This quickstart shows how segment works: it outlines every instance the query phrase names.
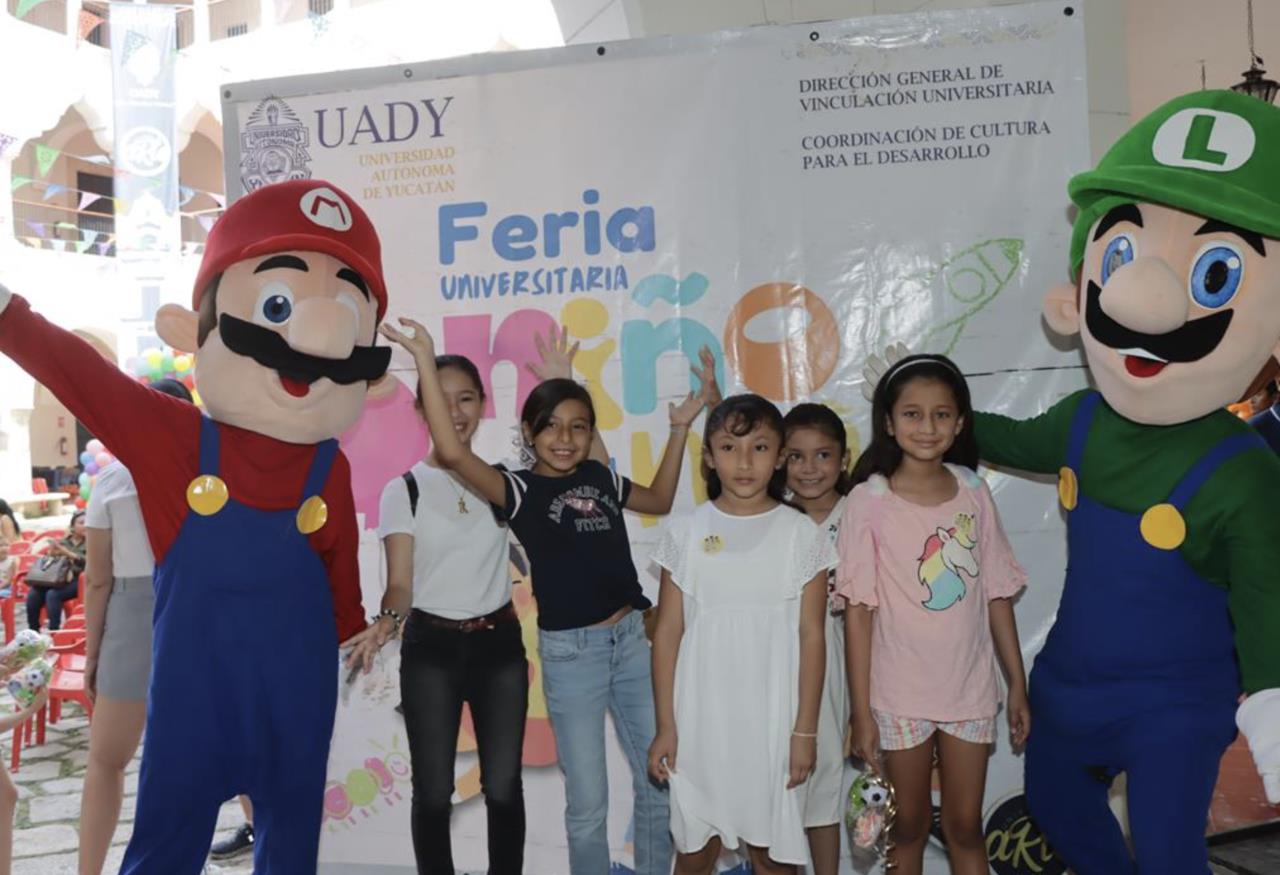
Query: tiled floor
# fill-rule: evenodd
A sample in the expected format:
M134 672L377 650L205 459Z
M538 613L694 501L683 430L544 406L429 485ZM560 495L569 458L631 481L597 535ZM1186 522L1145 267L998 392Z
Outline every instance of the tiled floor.
M15 818L13 875L77 875L78 824L82 783L88 756L88 721L77 705L64 706L63 719L47 730L46 745L23 749L19 771L12 775L19 792L19 803ZM104 872L117 873L125 845L130 838L136 797L139 759L135 758L127 769L122 817ZM218 821L218 839L228 836L240 825L243 815L234 799L222 808ZM250 875L252 868L251 858L246 857L233 863L209 864L207 875ZM4 764L9 762L9 734L3 743ZM7 693L0 708L8 709Z

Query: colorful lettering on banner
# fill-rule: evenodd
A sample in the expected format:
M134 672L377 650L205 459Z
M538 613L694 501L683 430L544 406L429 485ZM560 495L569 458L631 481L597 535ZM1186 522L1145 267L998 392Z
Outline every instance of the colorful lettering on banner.
M732 309L724 330L724 350L728 361L748 388L770 400L788 402L801 400L812 395L830 378L839 359L840 337L834 316L824 301L809 289L794 283L775 282L757 286L746 293ZM785 334L780 340L766 341L753 340L749 335L748 327L755 318L771 310L781 310L782 324L788 327ZM802 326L793 328L794 316L803 319Z
M520 409L528 395L540 381L525 369L524 364L537 360L535 336L545 336L556 323L553 317L540 310L522 309L513 312L503 319L496 331L491 333L492 314L449 316L443 319L443 348L446 353L466 356L476 365L487 391L483 417L491 418L495 416L491 375L494 366L500 362L509 362L515 366L517 373L517 391L516 410Z
M653 443L650 436L647 432L638 431L631 434L631 480L642 483L652 483L657 471ZM692 490L695 504L699 505L707 500L706 484L702 469L702 435L692 431L687 435L688 469L690 473ZM652 527L660 521L658 517L640 514L643 527Z
M593 347L580 347L574 361L574 367L586 378L596 415L597 427L601 430L614 430L623 426L623 410L604 387L603 367L617 349L617 342L611 338L606 338ZM594 339L604 334L609 322L608 309L598 301L591 299L580 299L566 304L561 311L561 322L570 334L579 341Z
M623 391L623 405L628 413L644 414L652 412L657 407L656 362L662 353L671 350L681 351L693 366L698 363L698 352L704 345L711 349L716 361L717 379L723 386L723 356L718 339L712 331L699 321L684 315L655 325L643 320L633 319L624 323L621 332L621 348ZM710 286L706 276L700 273L690 273L682 282L671 276L660 274L648 276L637 282L631 296L634 302L644 307L651 307L659 299L679 307L691 305L703 297Z

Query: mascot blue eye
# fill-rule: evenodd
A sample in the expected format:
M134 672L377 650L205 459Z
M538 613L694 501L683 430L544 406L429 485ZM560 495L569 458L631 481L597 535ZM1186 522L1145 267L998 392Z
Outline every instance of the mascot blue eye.
M1132 238L1126 234L1120 234L1110 241L1103 253L1101 273L1102 285L1106 283L1114 271L1133 260L1134 256L1134 246Z
M294 296L291 288L287 283L280 281L270 281L259 290L252 318L254 323L270 328L285 324L291 319L294 303Z
M292 302L286 297L282 295L273 295L264 302L262 310L263 314L268 321L275 323L282 323L288 320L292 311Z
M1189 283L1190 294L1195 304L1208 309L1221 308L1233 299L1239 288L1243 278L1244 261L1239 251L1229 244L1215 243L1206 247L1198 254L1192 268Z

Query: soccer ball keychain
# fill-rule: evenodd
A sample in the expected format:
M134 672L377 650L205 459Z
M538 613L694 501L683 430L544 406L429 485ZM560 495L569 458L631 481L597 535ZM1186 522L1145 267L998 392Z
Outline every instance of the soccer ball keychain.
M852 843L859 849L876 851L885 856L885 870L896 868L896 861L890 859L890 853L893 849L892 830L897 811L895 794L891 783L879 775L871 772L860 775L850 788L846 820Z

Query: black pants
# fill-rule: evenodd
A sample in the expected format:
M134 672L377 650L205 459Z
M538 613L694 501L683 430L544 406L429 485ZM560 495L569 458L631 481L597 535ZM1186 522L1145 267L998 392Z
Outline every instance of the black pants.
M487 811L489 870L490 875L518 875L522 871L525 824L521 763L528 694L528 667L518 622L512 617L491 629L464 632L432 626L420 611L413 611L405 624L401 663L401 692L412 766L412 836L419 875L454 875L450 829L456 751L463 702L470 704L478 750L481 784Z
M74 581L64 586L56 588L41 588L30 585L26 601L28 628L38 631L40 627L40 615L42 607L46 610L49 630L57 630L61 627L63 602L74 599L78 593L78 584Z

